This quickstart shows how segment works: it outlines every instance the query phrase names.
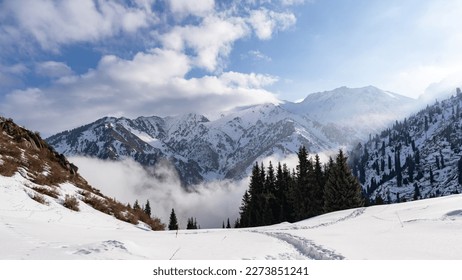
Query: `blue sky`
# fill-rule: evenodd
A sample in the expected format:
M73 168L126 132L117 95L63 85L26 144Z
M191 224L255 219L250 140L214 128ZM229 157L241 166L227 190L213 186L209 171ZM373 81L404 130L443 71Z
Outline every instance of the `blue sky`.
M193 111L209 114L239 106L282 100L300 100L310 93L333 89L341 86L358 87L370 85L415 98L459 85L462 69L462 31L462 2L457 0L437 1L426 0L388 1L358 0L247 0L243 1L205 0L90 0L68 1L34 0L1 0L0 8L0 113L46 135L78 126L104 116L176 115Z

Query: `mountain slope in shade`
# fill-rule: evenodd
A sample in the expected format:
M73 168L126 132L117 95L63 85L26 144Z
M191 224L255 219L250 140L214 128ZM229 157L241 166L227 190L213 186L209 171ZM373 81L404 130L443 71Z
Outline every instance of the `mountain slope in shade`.
M394 117L399 117L411 102L403 97L370 87L356 90L342 88L309 97L301 104L287 103L280 105L266 104L237 109L223 114L218 118L211 120L200 114L190 114L174 117L141 117L134 119L107 117L78 128L51 136L47 140L56 150L67 155L83 155L116 160L129 156L147 167L161 162L169 162L175 166L183 182L188 185L198 183L204 180L229 179L238 179L246 176L254 162L270 156L295 154L301 145L305 145L311 153L332 150L355 143L365 135L364 131L372 127L377 129ZM379 119L386 117L386 120L373 122L366 127L358 118ZM347 123L343 111L352 116ZM385 107L389 108L383 114L379 113L383 111ZM371 102L375 97L379 102ZM312 108L319 108L318 113Z
M364 188L373 200L380 196L384 201L394 202L447 195L461 192L462 172L462 115L461 111L462 105L462 93L458 92L451 97L438 102L399 122L379 133L369 141L364 142L355 147L351 153L351 164L356 174L359 178Z

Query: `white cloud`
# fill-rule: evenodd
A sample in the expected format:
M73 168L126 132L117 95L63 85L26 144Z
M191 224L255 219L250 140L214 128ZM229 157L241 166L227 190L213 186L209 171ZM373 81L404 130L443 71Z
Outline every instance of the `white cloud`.
M41 76L45 76L53 78L60 78L66 76L72 75L73 73L72 69L64 63L60 62L52 61L44 61L46 62L37 63L35 70L37 74Z
M23 84L22 80L22 76L28 72L29 72L29 70L25 65L21 63L17 63L17 64L5 66L5 65L0 64L0 93L4 92L12 89Z
M183 51L187 48L191 49L195 52L194 63L195 66L211 71L216 70L219 66L220 59L227 57L232 49L232 44L237 40L247 35L248 33L247 27L242 19L233 17L224 19L217 16L211 16L203 19L202 23L197 26L179 26L174 28L168 33L162 36L162 41L165 47L179 51Z
M185 78L191 66L191 62L185 54L171 50L154 49L147 53L139 53L129 60L113 56L104 56L96 68L82 75L64 76L47 88L31 88L24 90L16 90L9 93L0 104L0 111L32 129L41 131L44 135L75 127L107 115L134 117L142 115L174 115L189 112L208 113L231 109L235 106L240 106L270 102L279 102L273 94L263 88L275 82L277 78L265 75L250 73L225 72L218 76L206 76L199 78Z
M285 6L299 5L304 4L307 0L281 0L281 4ZM313 0L308 0L310 2L315 1Z
M190 64L189 59L185 54L175 51L158 49L154 49L147 53L140 52L136 54L132 60L127 60L119 58L113 55L104 56L99 63L97 72L91 72L83 77L86 80L92 80L93 75L97 74L102 78L106 78L118 83L129 83L141 85L152 86L166 83L175 77L183 77L190 69Z
M215 4L214 0L197 0L193 1L189 0L169 0L170 10L175 14L180 17L184 17L189 15L200 16L205 16L213 12Z
M237 217L242 196L248 185L248 178L238 182L225 181L207 183L190 187L188 191L183 188L174 169L166 162L149 169L143 167L135 161L128 159L119 162L107 161L96 159L80 157L73 157L69 159L79 167L79 173L85 177L93 186L101 190L104 194L126 203L133 204L136 199L143 205L149 199L153 215L160 217L163 222L167 224L171 209L174 208L180 223L180 228L185 228L188 217L195 217L202 228L220 227L223 221L229 217L232 223Z
M410 69L403 69L399 72L389 77L386 87L387 88L404 95L409 96L416 98L423 93L431 82L441 81L443 79L448 75L449 75L451 70L445 67L434 65L419 65L419 66L408 68Z
M5 0L0 7L3 11L2 16L14 21L15 25L7 25L2 28L9 31L15 37L23 33L27 34L33 37L43 49L57 51L60 45L78 42L94 42L117 34L123 32L131 33L136 31L141 28L149 26L151 22L155 21L155 17L152 13L147 1L137 1L138 5L131 7L124 6L119 2L104 0L95 1L91 0L67 1L35 0L25 0L21 1L9 0Z
M249 57L253 59L254 60L259 61L263 61L270 62L272 61L271 57L268 56L258 50L252 50L248 52L247 55L244 56L244 58L248 58Z
M252 73L246 74L235 72L227 72L220 76L221 80L228 86L246 88L251 88L256 89L271 85L279 79L276 77L265 75Z
M275 31L281 31L285 30L296 23L296 18L294 14L285 12L277 12L263 8L261 9L252 11L249 20L249 22L253 28L258 38L262 40L266 40L270 39Z
M20 75L25 73L28 72L28 69L24 64L18 63L17 64L6 66L0 64L0 72L17 75Z

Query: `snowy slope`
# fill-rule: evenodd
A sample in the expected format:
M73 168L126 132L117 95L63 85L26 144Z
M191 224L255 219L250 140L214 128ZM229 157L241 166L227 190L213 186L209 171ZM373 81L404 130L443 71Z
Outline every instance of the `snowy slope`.
M82 204L81 212L74 212L51 200L48 206L37 203L28 196L25 179L18 174L12 177L0 177L0 238L2 245L0 252L0 259L200 259L462 259L462 235L456 234L462 230L462 195L457 195L398 204L347 210L328 214L293 224L285 223L267 227L243 229L211 229L170 232L155 232L117 220ZM74 188L67 183L60 187L69 192L73 192Z

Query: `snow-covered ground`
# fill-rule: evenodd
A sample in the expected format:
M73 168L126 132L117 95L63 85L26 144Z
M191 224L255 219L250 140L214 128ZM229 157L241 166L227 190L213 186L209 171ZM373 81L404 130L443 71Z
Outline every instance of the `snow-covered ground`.
M0 259L208 259L220 260L243 259L458 259L462 258L462 195L456 195L399 204L347 210L328 214L293 224L286 223L266 227L243 229L213 229L155 232L117 220L80 203L81 212L74 212L65 208L53 199L47 198L49 205L42 205L31 199L27 193L31 190L23 185L28 182L18 174L12 177L0 177L0 238L1 244ZM72 185L66 184L61 187L63 192L75 192Z

